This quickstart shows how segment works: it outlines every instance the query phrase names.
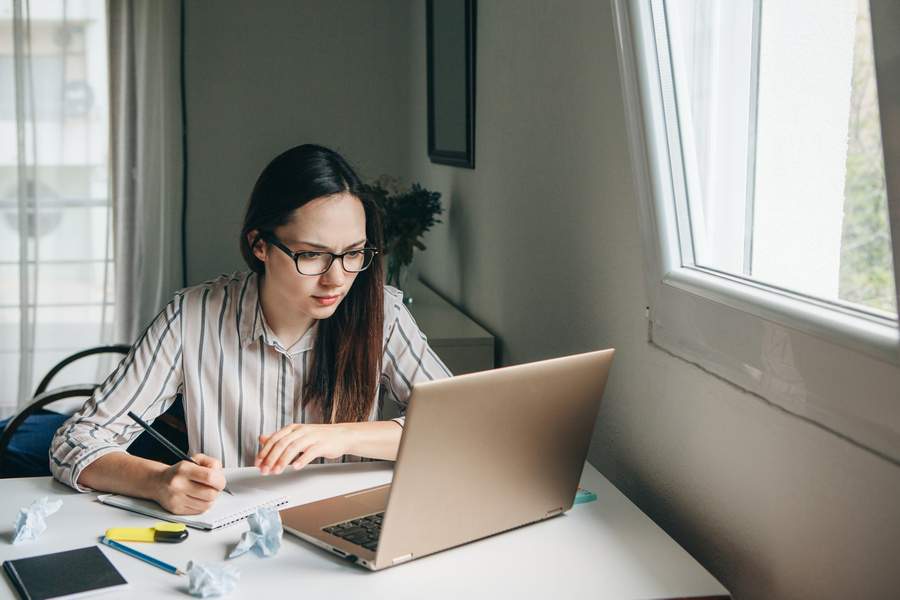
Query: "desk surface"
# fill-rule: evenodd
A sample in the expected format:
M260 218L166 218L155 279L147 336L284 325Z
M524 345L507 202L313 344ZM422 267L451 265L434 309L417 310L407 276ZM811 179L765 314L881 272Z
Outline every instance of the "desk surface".
M279 555L266 559L250 554L229 561L241 572L237 590L226 598L284 598L298 596L306 598L464 598L678 598L727 595L727 591L709 573L590 465L585 466L581 485L597 493L598 501L574 506L567 514L376 573L351 565L286 533ZM96 494L78 494L49 478L0 480L0 561L91 545L107 527L149 526L154 520L95 502ZM258 479L255 485L285 493L297 504L388 482L392 478L391 463L363 463L340 465L319 465L276 477L260 478L253 467L230 470L230 481ZM171 563L184 566L189 561L221 562L247 528L245 522L214 532L191 531L188 541L175 545L153 544L140 545L141 549ZM101 548L132 585L128 598L186 597L187 578L171 575L106 547ZM64 500L61 510L48 518L48 529L39 540L13 546L10 542L17 509L44 495ZM0 597L16 597L6 577L1 576Z

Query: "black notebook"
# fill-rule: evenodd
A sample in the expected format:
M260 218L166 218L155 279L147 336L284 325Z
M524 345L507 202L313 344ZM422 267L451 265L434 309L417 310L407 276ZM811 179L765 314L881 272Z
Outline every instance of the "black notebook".
M3 566L8 577L23 600L35 600L73 598L115 590L119 590L129 584L96 545L67 551L4 561Z

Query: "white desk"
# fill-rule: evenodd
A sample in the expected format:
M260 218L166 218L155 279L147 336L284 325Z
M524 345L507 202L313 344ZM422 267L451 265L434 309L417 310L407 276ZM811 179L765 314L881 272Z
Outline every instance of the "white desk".
M403 599L516 598L661 598L728 595L726 589L589 464L582 475L582 486L597 493L598 501L577 505L565 515L430 556L374 574L333 556L286 533L279 555L265 560L250 553L230 561L241 573L238 589L226 598L286 599L377 598ZM114 526L150 526L152 519L96 503L94 494L77 494L49 478L0 480L0 561L91 545L106 528ZM392 463L363 463L359 464L314 466L278 477L261 478L260 486L288 492L295 504L390 481ZM188 560L221 562L247 528L246 522L214 532L192 531L184 543L133 545L171 563L185 567ZM109 548L100 547L132 585L128 599L169 597L186 598L187 578L171 575ZM12 525L18 508L45 494L65 502L48 520L49 528L39 540L11 546ZM230 479L257 477L253 467L231 471ZM0 597L16 597L4 574L0 588Z

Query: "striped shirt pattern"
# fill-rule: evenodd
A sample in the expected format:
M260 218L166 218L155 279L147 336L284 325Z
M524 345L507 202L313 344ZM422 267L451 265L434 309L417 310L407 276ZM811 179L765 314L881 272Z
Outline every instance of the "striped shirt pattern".
M225 467L252 465L258 449L258 435L270 434L292 423L324 423L322 412L303 404L303 390L309 370L317 327L316 323L291 348L285 348L268 327L259 302L257 274L240 272L181 290L152 322L119 365L80 410L57 430L50 449L50 467L55 478L80 491L91 491L76 483L83 469L106 453L122 452L143 430L126 415L130 410L149 422L167 410L179 392L183 397L190 455L199 452L219 459ZM413 384L452 376L432 349L402 301L402 292L390 286L384 286L384 338L382 367L377 396L369 420L381 420L387 402L394 402L399 413L404 415ZM359 457L347 456L325 462L359 461Z

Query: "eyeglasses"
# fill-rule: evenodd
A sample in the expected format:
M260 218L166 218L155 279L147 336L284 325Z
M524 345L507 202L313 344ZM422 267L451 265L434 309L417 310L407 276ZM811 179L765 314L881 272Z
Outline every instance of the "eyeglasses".
M302 275L315 276L326 273L331 267L335 259L340 259L343 268L346 272L355 273L366 270L372 263L375 256L379 251L374 248L365 248L350 250L340 254L321 251L305 251L295 252L283 244L273 233L263 233L256 239L262 239L277 247L293 259L298 273Z

